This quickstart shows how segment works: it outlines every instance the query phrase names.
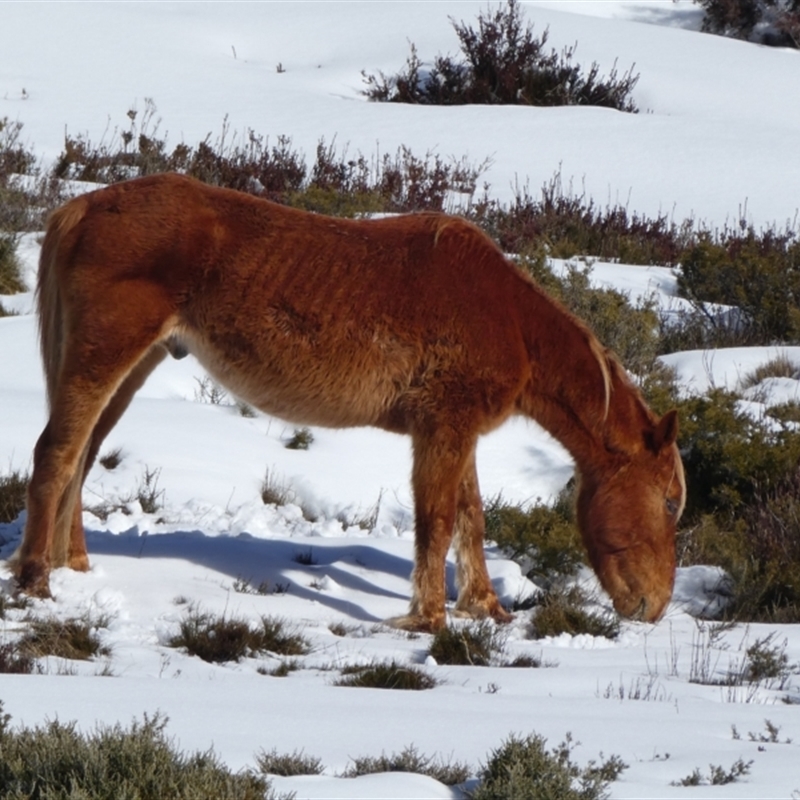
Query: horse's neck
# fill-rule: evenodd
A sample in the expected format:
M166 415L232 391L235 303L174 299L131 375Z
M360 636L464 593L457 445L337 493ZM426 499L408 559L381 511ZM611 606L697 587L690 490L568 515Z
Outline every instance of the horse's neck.
M624 452L633 448L639 440L646 411L635 390L621 369L608 358L602 346L586 326L538 288L533 286L533 291L521 293L521 322L531 362L532 378L520 403L521 410L535 420L565 446L575 460L580 471L584 472L610 451Z

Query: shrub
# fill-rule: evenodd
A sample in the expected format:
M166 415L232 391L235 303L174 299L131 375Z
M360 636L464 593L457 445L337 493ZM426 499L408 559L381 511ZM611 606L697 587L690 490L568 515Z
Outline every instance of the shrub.
M704 777L698 767L688 776L671 784L675 786L726 785L732 783L737 782L740 778L749 774L753 761L745 762L740 758L727 770L718 765L709 764L709 772L708 777Z
M433 688L439 683L422 669L411 665L406 665L393 661L381 663L377 662L370 665L357 665L344 667L341 671L341 677L334 682L335 686L385 689L414 690L424 690Z
M760 365L749 373L745 374L740 381L739 384L742 389L747 389L757 386L764 381L770 378L797 378L800 374L800 365L792 361L786 353L781 353L775 357Z
M262 502L266 505L273 504L277 506L285 505L295 500L295 494L287 484L272 471L267 469L261 485L260 491Z
M681 564L696 563L720 565L730 577L729 585L720 587L720 591L729 598L723 614L729 619L778 623L794 623L800 621L800 475L796 470L769 490L756 490L755 498L736 515L730 514L704 515L684 539L680 559Z
M800 433L792 423L785 423L773 418L756 418L740 405L740 395L723 389L712 388L705 396L684 398L677 405L681 422L680 443L687 484L687 502L684 522L690 524L696 522L703 514L738 511L755 500L759 487L774 487L794 472L795 465L800 461Z
M340 777L347 778L354 778L362 775L391 772L405 772L425 775L445 785L450 786L465 782L470 776L470 769L466 764L458 763L444 762L437 758L421 755L413 744L406 747L399 753L393 753L388 756L382 753L380 757L358 757L352 759L352 764L345 769Z
M485 503L486 538L493 541L511 558L521 564L527 577L534 580L548 582L558 575L572 575L584 561L584 549L574 521L571 502L571 492L565 489L552 507L541 503L525 508L520 504L504 503L501 494Z
M36 661L34 657L28 653L22 651L17 643L8 642L0 645L0 673L5 674L30 674L34 672L36 667Z
M168 643L170 647L185 648L190 655L195 655L210 663L222 663L230 661L239 661L243 658L267 652L283 655L305 655L309 649L308 642L297 633L288 631L284 622L274 617L262 617L260 626L254 628L247 620L220 617L194 609L180 622L180 632L171 638Z
M9 715L3 713L0 705L0 783L4 788L3 797L9 800L23 800L27 798L80 798L84 800L104 800L109 797L148 800L191 800L202 797L220 800L278 800L265 778L248 771L231 773L212 751L185 754L178 751L165 734L167 719L157 714L152 717L145 715L142 722L134 721L127 729L118 724L111 727L101 726L89 734L79 734L74 723L47 722L43 727L11 729Z
M492 622L485 620L469 626L447 626L437 631L432 640L428 654L435 659L438 664L457 665L488 666L495 662L502 652L505 642L505 637Z
M703 31L744 39L767 45L800 48L800 0L695 0L705 11L702 27Z
M17 519L20 513L26 506L27 487L30 479L29 474L14 470L0 476L0 523L10 523Z
M627 767L617 756L612 756L598 765L591 761L585 768L580 768L570 760L573 744L569 733L564 742L549 753L546 749L546 740L541 736L534 734L521 738L512 734L501 746L492 752L488 762L481 772L479 786L469 795L474 800L539 800L543 798L557 798L561 800L596 800L607 797L606 786L618 778Z
M321 759L307 755L301 750L296 750L289 754L279 754L276 748L269 752L262 750L255 760L261 773L282 776L311 775L318 775L323 773L324 769Z
M554 585L538 599L538 603L532 621L532 638L542 638L548 636L557 636L563 633L572 635L587 634L593 636L615 639L619 635L620 625L616 615L588 610L584 607L588 598L576 587L565 589Z
M559 258L589 255L604 259L615 258L629 264L676 264L683 249L691 239L694 225L688 221L679 227L665 215L652 219L629 212L625 206L615 205L599 206L583 192L575 193L571 185L564 187L560 170L542 187L538 198L531 195L527 187L517 187L513 201L508 207L485 198L477 203L472 213L475 218L501 245L505 251L517 253L542 253Z
M465 160L448 160L429 152L423 157L416 156L406 147L399 148L396 153L368 158L359 153L352 156L323 139L318 142L314 162L309 170L304 155L295 149L289 136L279 136L274 145L250 128L242 135L231 134L225 119L219 137L212 142L210 135L195 147L180 143L170 151L165 138L159 137L155 106L149 99L140 121L134 108L129 111L130 128L122 133L117 129L109 140L94 144L82 137L66 137L64 150L53 170L55 177L110 183L157 172L177 171L213 185L231 188L311 211L347 216L364 213L443 210L447 199L455 194L471 198L487 162L474 167Z
M607 78L599 78L599 65L594 62L586 74L579 65L572 63L576 47L546 53L547 30L538 38L534 37L532 26L523 24L518 0L508 0L507 4L479 15L477 31L468 24L451 21L458 38L463 58L459 61L439 55L430 68L424 67L413 44L404 71L392 78L361 73L368 88L363 93L371 100L440 105L475 104L512 104L541 106L586 105L603 106L630 112L637 110L630 96L639 76L633 76L633 67L620 79L615 66Z
M98 656L110 656L110 649L103 645L97 633L98 628L107 627L108 621L105 617L93 618L88 614L81 617L62 620L55 617L33 618L28 619L28 628L17 644L20 655L36 658L51 656L67 659L88 660Z
M736 307L741 312L737 319L740 341L752 344L771 344L777 341L794 341L800 337L800 242L794 232L779 233L771 229L758 233L750 228L743 231L725 231L713 238L708 232L700 235L697 242L687 248L682 257L678 285L680 293L697 305L715 303Z

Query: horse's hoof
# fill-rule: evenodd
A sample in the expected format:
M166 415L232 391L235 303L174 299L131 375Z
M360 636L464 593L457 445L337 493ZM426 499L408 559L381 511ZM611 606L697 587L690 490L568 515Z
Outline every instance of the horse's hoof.
M446 620L444 616L433 618L427 618L420 615L403 615L405 616L394 617L386 620L386 624L394 628L411 632L424 633L435 633L445 627Z
M87 554L83 553L84 554L72 555L69 556L67 562L68 567L73 570L83 572L88 572L90 569L90 562Z
M499 624L508 624L514 620L514 616L503 608L496 599L492 603L482 604L471 604L465 607L456 607L452 613L454 617L480 620L490 618Z
M49 571L41 565L34 562L35 563L21 564L17 570L16 589L17 594L21 593L33 597L44 599L51 599L52 595L49 585Z

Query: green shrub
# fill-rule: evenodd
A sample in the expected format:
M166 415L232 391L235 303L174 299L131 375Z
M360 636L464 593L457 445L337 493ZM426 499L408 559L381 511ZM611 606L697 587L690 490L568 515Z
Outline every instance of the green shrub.
M638 80L631 69L620 79L615 66L607 78L599 78L599 67L595 62L586 74L579 65L572 63L576 47L566 48L560 53L554 50L546 52L547 30L538 38L534 37L532 26L523 24L518 0L508 0L507 4L478 15L478 31L466 24L451 21L460 43L462 61L438 55L431 67L424 69L413 44L404 72L390 78L380 73L376 76L361 72L368 89L363 92L370 100L439 105L481 104L510 104L539 106L594 105L632 112L637 110L630 96Z
M486 538L493 541L511 558L520 564L529 578L541 582L548 582L556 577L573 575L585 559L585 552L574 520L572 487L569 483L551 506L539 503L525 508L520 504L505 503L500 494L485 503Z
M726 231L715 237L705 232L682 256L678 284L681 294L696 304L718 303L739 308L742 317L737 324L740 330L740 340L753 344L771 344L777 341L797 341L800 334L800 242L793 232L779 233L770 229L759 234L750 228L743 232Z
M287 630L286 623L274 617L261 617L260 626L253 627L247 620L221 617L194 609L180 622L180 632L170 639L169 646L186 649L188 653L211 663L222 663L230 661L239 661L243 658L267 652L282 655L305 655L309 649L308 642L297 633Z
M729 576L729 582L719 590L730 599L724 611L725 618L746 622L795 623L800 621L800 474L794 471L768 490L754 489L755 495L748 505L740 508L736 515L729 514L704 515L681 540L679 564L713 564L722 567Z
M354 778L362 775L391 772L404 772L425 775L447 786L451 786L465 782L470 777L470 769L466 764L458 763L444 762L437 758L421 755L413 744L399 752L390 755L382 754L378 757L358 757L352 759L352 764L345 769L340 777L347 778Z
M800 462L800 434L792 423L780 423L771 418L756 419L739 405L740 395L723 389L713 388L704 396L693 396L680 401L678 407L681 428L679 438L687 484L687 501L683 524L693 524L704 514L739 511L754 500L758 487L773 487L794 472L795 465Z
M393 660L389 662L381 663L377 662L370 665L360 665L348 666L341 669L341 677L334 682L334 686L388 689L411 690L424 690L433 688L439 683L423 670L412 665L401 664Z
M473 800L540 800L547 798L562 800L598 800L607 797L607 785L617 779L627 767L617 756L612 756L598 765L591 761L585 769L579 767L569 759L574 746L568 734L564 743L548 752L546 748L546 741L542 736L534 734L521 738L512 734L501 746L492 752L488 762L480 774L481 781L477 788L469 794Z
M11 728L9 715L3 713L0 705L0 781L5 800L27 800L32 797L53 800L106 800L110 798L126 798L130 800L195 800L200 797L218 800L278 800L265 778L248 771L231 773L212 751L185 754L178 751L165 734L167 719L157 714L151 718L145 715L142 722L134 721L127 729L118 724L111 727L102 726L87 734L81 734L74 723L49 722L40 727Z

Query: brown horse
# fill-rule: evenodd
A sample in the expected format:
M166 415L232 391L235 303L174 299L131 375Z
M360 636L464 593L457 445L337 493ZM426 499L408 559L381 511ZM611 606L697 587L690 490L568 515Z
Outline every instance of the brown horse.
M437 213L367 221L342 220L307 213L175 175L158 175L118 184L74 199L52 214L42 249L38 281L39 328L51 416L35 447L25 536L12 564L20 591L49 597L49 571L61 565L84 571L89 567L82 523L81 486L101 444L148 375L167 354L193 353L215 379L258 409L303 424L337 427L369 425L412 436L416 540L411 611L395 625L433 631L445 623L445 557L454 538L459 590L456 614L508 620L489 579L483 554L484 521L475 463L476 440L515 413L533 417L571 452L579 471L578 521L593 567L621 615L658 620L671 596L675 566L674 530L686 496L674 411L659 419L650 411L616 360L603 349L591 332L507 260L493 242L472 224Z

